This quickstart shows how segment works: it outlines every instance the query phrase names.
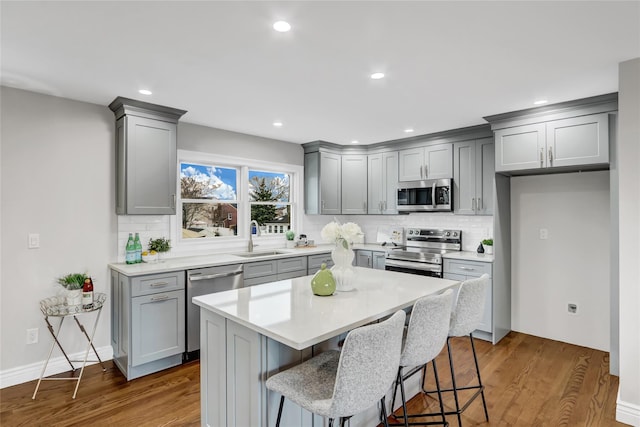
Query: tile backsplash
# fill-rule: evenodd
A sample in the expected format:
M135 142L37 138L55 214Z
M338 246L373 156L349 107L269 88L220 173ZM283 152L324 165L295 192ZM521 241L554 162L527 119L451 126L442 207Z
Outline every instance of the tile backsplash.
M298 227L297 234L304 233L318 244L323 243L320 233L323 227L335 218L342 223L349 222L355 222L361 227L365 235L363 243L376 243L378 227L387 227L391 226L433 228L460 229L463 233L462 249L466 251L475 251L482 239L493 237L493 216L476 216L456 215L448 213L413 213L408 215L339 215L335 216L323 215L304 215L302 227ZM145 249L150 238L171 237L171 217L167 215L118 215L118 262L123 262L125 258L125 248L129 233L140 233L140 239Z
M409 227L455 229L462 229L462 249L466 251L475 251L481 240L493 237L493 216L478 216L456 215L448 213L413 213L408 215L338 215L334 217L341 223L352 222L359 224L365 235L363 243L376 243L376 239L378 227L387 227L392 226ZM334 216L322 215L305 215L302 230L310 238L319 243L323 241L320 235L322 228L329 222L333 220Z

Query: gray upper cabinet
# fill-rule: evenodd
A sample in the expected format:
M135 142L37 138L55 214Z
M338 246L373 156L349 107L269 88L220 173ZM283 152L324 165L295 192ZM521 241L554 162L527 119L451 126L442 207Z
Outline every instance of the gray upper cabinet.
M470 215L493 215L495 156L494 151L494 142L492 138L481 139L454 143L453 147L454 155L454 177L453 181L454 189L453 193L454 199L454 213Z
M368 214L397 214L397 205L396 201L397 195L398 169L398 152L384 152L386 153L372 154L368 156Z
M500 129L495 132L496 156L496 172L505 172L536 169L558 168L589 165L609 164L609 119L607 113L588 115Z
M308 214L340 214L342 198L341 195L341 182L342 160L340 154L316 151L305 154L304 164L305 188L305 212Z
M452 178L453 174L453 169L452 158L453 152L451 144L447 143L403 150L399 151L399 181L413 181L431 179Z
M118 97L109 106L116 116L116 141L117 177L116 214L175 214L176 204L176 181L177 125L179 118L187 111L147 103L125 98Z
M363 154L355 154L353 155L342 155L341 162L342 177L341 182L341 210L342 214L367 214L367 155Z
M547 122L546 127L547 159L547 167L557 167L593 164L609 164L608 114L599 114Z

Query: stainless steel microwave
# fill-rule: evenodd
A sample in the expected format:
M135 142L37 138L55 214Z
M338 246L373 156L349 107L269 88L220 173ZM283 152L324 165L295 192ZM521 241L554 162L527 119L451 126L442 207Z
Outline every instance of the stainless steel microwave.
M402 182L398 183L397 198L397 210L400 212L449 212L453 210L452 195L452 179L439 179L437 180L429 180Z

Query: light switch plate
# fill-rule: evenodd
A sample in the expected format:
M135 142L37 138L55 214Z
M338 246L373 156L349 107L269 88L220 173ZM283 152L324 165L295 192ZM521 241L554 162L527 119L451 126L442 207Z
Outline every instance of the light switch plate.
M32 233L28 234L28 249L32 249L39 248L40 246L40 235L36 233Z

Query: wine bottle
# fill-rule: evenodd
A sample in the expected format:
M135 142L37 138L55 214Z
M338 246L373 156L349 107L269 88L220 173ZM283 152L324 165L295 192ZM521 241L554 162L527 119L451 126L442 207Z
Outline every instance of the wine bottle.
M134 245L135 253L135 263L141 263L142 261L142 247L139 235L139 233L135 233Z
M128 242L127 240L125 255L125 260L126 264L134 264L136 260L136 257L134 241L132 233L129 233Z
M84 282L82 290L82 305L84 309L88 309L92 308L94 299L93 296L93 284L91 278L87 278Z

